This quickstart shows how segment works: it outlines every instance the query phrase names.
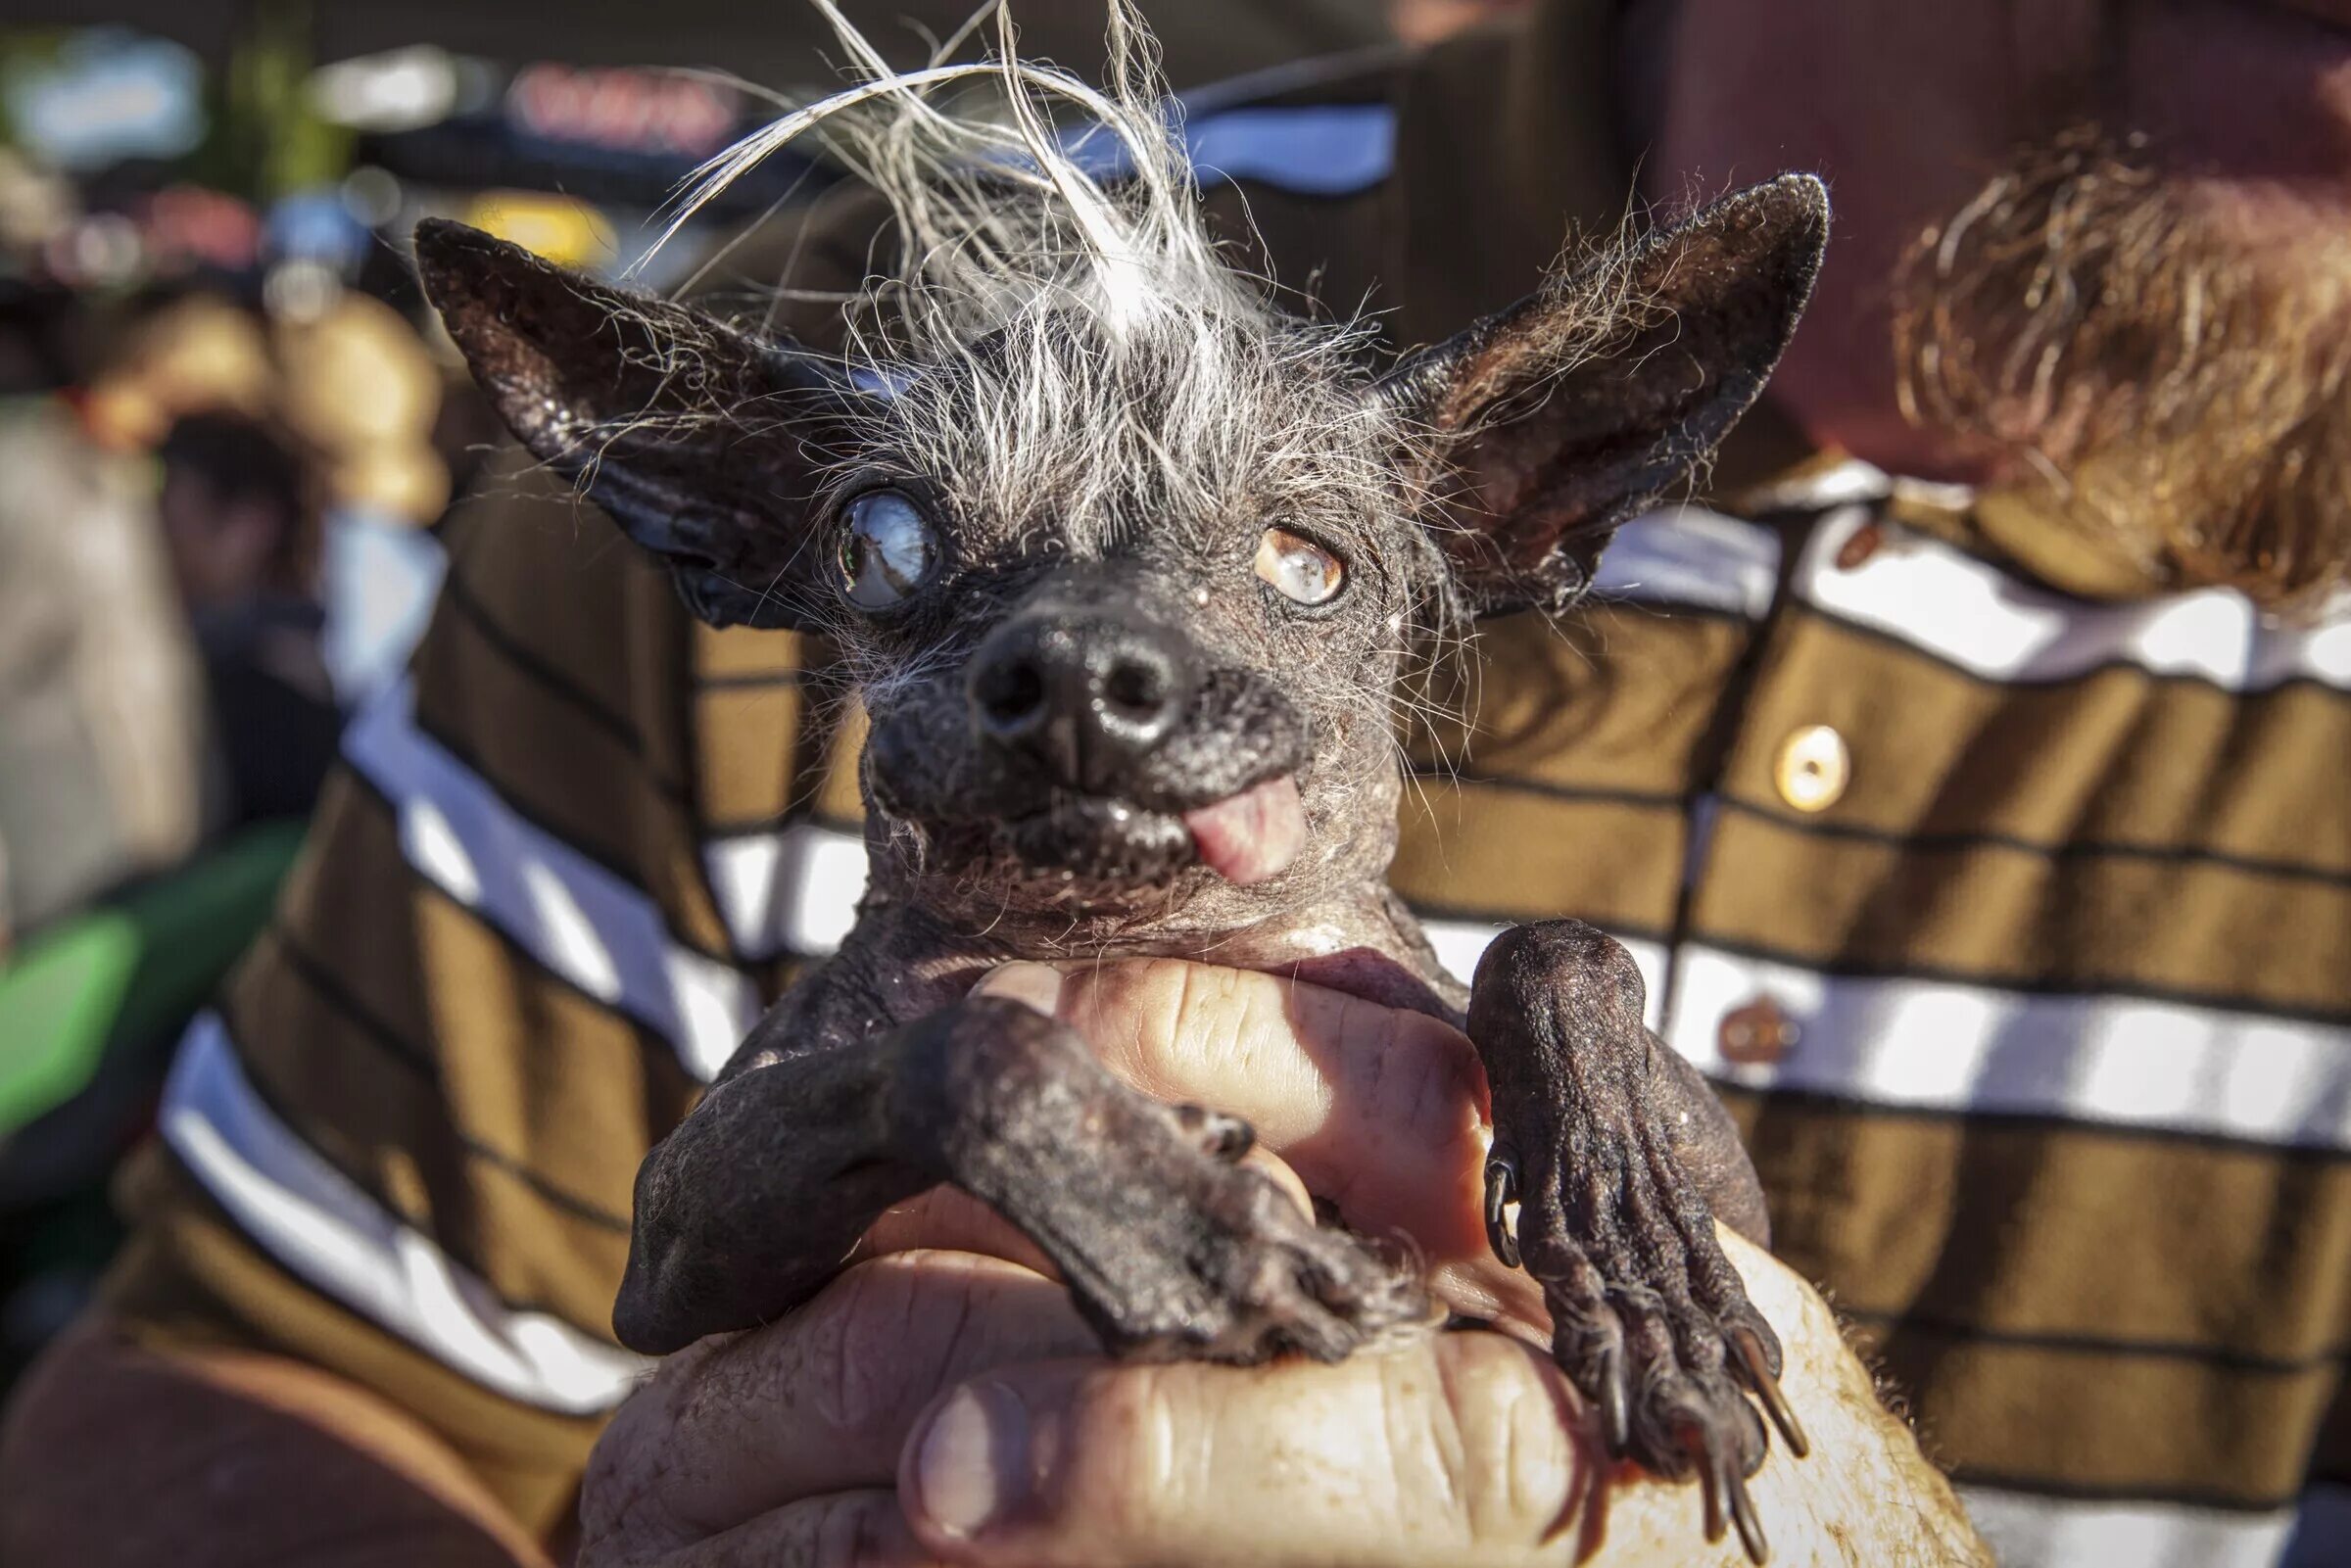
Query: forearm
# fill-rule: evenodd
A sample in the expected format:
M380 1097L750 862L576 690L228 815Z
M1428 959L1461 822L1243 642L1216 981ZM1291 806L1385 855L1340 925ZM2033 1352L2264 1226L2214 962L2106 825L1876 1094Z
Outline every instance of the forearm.
M99 1322L79 1328L51 1350L21 1386L0 1434L0 1559L20 1568L207 1568L273 1561L352 1565L436 1563L460 1568L545 1568L551 1559L497 1505L450 1449L411 1419L364 1391L300 1362L246 1353L164 1353L142 1348Z

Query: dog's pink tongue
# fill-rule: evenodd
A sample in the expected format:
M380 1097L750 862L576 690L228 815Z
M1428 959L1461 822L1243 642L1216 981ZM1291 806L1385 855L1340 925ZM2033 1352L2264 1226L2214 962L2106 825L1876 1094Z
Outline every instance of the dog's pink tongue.
M1259 784L1214 804L1185 813L1182 819L1193 836L1199 859L1234 884L1245 885L1269 879L1290 865L1306 839L1306 825L1299 793L1292 778L1286 775Z

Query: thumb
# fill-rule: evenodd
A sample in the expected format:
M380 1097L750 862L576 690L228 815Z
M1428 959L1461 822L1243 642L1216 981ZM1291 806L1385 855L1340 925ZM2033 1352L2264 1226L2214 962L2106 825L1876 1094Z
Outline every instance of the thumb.
M1294 1359L1257 1367L1056 1361L1002 1366L959 1386L928 1410L900 1454L897 1497L921 1547L951 1563L1028 1568L1155 1568L1214 1562L1225 1568L1520 1568L1671 1563L1692 1568L1747 1568L1736 1535L1706 1543L1701 1490L1607 1463L1593 1414L1544 1352L1493 1331L1435 1334L1328 1366ZM1813 1457L1799 1462L1776 1448L1751 1485L1784 1563L1990 1563L1947 1485L1905 1427L1880 1404L1870 1374L1846 1346L1827 1305L1792 1272L1726 1232L1724 1241L1765 1314L1783 1330L1788 1387L1816 1442Z
M917 1431L901 1458L899 1494L909 1524L925 1547L953 1562L1045 1568L1115 1568L1213 1562L1232 1568L1380 1563L1385 1568L1566 1562L1574 1540L1559 1541L1559 1526L1574 1519L1600 1473L1595 1435L1558 1370L1537 1351L1496 1333L1435 1335L1388 1354L1362 1354L1334 1367L1295 1361L1246 1369L1198 1364L1034 1363L1000 1369L953 1391Z

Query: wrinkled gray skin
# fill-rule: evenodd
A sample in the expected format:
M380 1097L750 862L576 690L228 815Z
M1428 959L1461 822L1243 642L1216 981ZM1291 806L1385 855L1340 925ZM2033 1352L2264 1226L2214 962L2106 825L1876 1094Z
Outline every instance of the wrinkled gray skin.
M1399 791L1386 701L1415 627L1442 595L1475 613L1570 605L1613 527L1688 476L1757 395L1811 288L1828 218L1819 183L1794 175L1727 200L1615 260L1642 309L1591 355L1592 280L1568 278L1375 380L1297 389L1298 397L1380 400L1425 438L1399 444L1383 505L1265 470L1263 493L1189 516L1169 494L1123 494L1085 522L1058 522L1049 493L1019 517L983 514L935 453L886 450L888 424L834 363L664 304L612 293L457 224L427 223L416 238L424 287L517 436L669 564L686 599L716 624L820 627L850 643L874 720L865 764L871 888L848 941L759 1023L701 1105L646 1162L615 1329L648 1354L775 1318L815 1292L884 1209L947 1180L989 1202L1044 1248L1113 1351L1248 1361L1290 1350L1329 1358L1430 1314L1422 1289L1339 1227L1318 1227L1237 1160L1248 1129L1212 1112L1157 1106L1112 1081L1068 1028L1011 1002L965 996L988 968L1012 959L1175 955L1296 974L1464 1023L1488 1071L1497 1133L1487 1207L1496 1250L1545 1286L1560 1363L1599 1408L1613 1450L1707 1486L1709 1536L1730 1516L1758 1562L1766 1549L1743 1486L1767 1447L1758 1402L1800 1454L1803 1440L1775 1389L1780 1348L1713 1240L1713 1215L1761 1240L1762 1199L1728 1119L1693 1071L1643 1028L1641 979L1621 947L1574 921L1523 927L1493 944L1466 998L1385 885ZM909 495L937 531L942 558L904 602L864 616L845 603L839 567L845 504L879 481ZM1309 837L1288 870L1244 887L1200 863L1180 814L1287 774L1298 783ZM1345 561L1347 588L1326 607L1292 604L1252 575L1259 535L1271 523L1311 537ZM939 374L988 374L985 351ZM1148 376L1117 394L1149 404Z

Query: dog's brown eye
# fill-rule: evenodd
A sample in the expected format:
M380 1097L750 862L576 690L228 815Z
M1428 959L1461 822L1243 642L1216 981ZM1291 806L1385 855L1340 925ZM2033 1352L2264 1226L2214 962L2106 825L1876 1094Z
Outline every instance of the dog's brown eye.
M885 489L860 494L847 504L840 560L843 591L852 603L866 609L883 609L898 603L919 587L932 568L937 550L934 530L920 507L902 492Z
M1258 576L1289 599L1304 605L1320 605L1334 598L1344 584L1345 566L1335 555L1303 537L1274 526L1264 531L1253 565Z

